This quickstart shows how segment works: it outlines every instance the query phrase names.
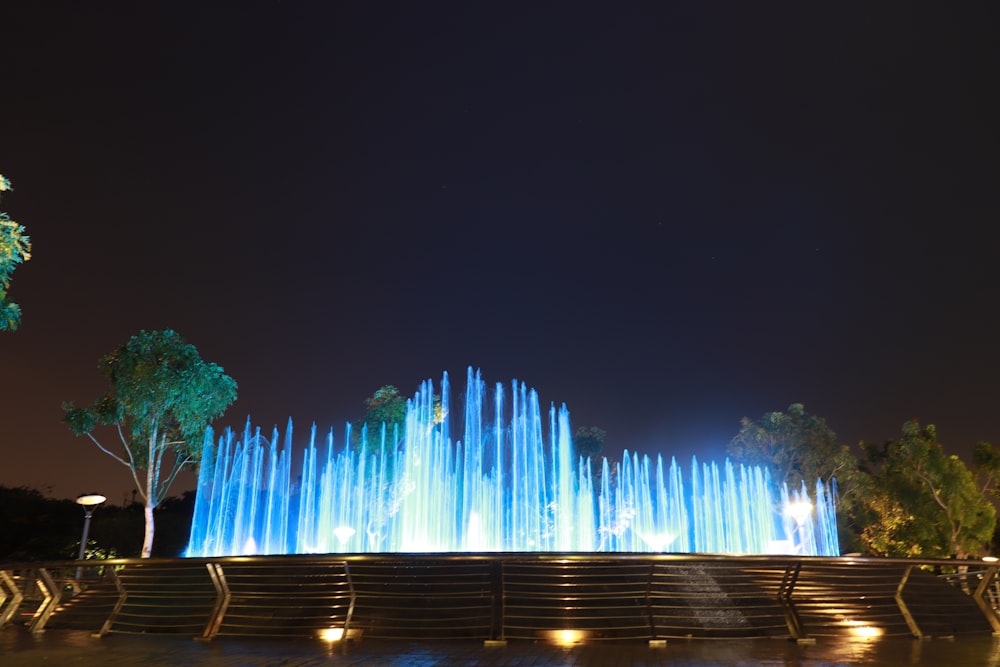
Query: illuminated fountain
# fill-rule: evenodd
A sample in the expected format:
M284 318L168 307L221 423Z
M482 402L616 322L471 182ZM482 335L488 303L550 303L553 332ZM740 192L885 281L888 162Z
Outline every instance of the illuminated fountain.
M187 556L300 553L549 551L570 552L687 552L741 554L793 553L803 555L839 555L832 491L817 481L811 496L804 482L798 489L774 488L766 469L692 461L687 482L677 462L626 453L620 462L580 460L573 456L568 410L551 407L544 424L536 392L514 381L509 396L499 382L490 400L479 373L468 370L461 439L453 442L450 386L445 373L438 398L429 380L409 402L403 433L362 429L360 446L352 446L349 425L342 445L336 446L332 432L319 444L315 427L294 474L291 422L282 441L276 428L269 439L247 425L241 440L230 430L217 440L207 435Z

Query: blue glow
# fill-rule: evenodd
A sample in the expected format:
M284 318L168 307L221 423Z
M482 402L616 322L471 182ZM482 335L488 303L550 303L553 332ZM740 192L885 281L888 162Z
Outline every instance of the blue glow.
M379 453L363 455L348 446L335 446L332 431L319 446L314 425L298 473L293 475L291 422L282 441L276 428L269 440L247 425L241 440L229 429L216 443L211 433L207 435L187 556L386 552L593 551L759 554L839 555L833 494L818 480L811 497L805 482L798 489L773 488L767 469L692 461L687 484L678 463L626 453L620 462L573 460L569 413L565 406L548 409L547 439L536 392L514 381L509 395L498 382L491 402L479 373L468 370L461 439L453 442L449 381L445 373L440 386L441 408L435 420L434 385L426 380L408 405L401 447L392 447L393 437L382 426L375 435L364 428L361 437ZM592 465L602 465L596 490ZM349 426L343 442L350 443Z

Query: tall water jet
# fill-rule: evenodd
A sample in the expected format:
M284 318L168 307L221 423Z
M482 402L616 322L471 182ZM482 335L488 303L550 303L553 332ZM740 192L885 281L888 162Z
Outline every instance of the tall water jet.
M402 433L381 425L361 428L360 446L352 447L349 425L338 449L332 431L320 439L314 426L294 477L291 421L282 440L276 427L269 438L247 424L240 438L230 429L217 440L207 433L187 556L314 553L542 551L694 552L740 554L787 553L806 555L838 555L834 491L818 480L814 487L774 488L767 469L692 461L687 482L678 462L626 453L619 462L574 457L568 409L550 406L545 424L536 392L513 380L509 392L498 382L490 400L479 371L468 370L460 440L453 441L450 385L445 372L436 398L432 381L425 381L408 404Z

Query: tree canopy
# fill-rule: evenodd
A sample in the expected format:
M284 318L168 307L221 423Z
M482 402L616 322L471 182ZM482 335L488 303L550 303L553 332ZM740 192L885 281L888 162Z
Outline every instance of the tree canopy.
M580 426L576 431L573 437L574 454L578 457L587 458L591 459L593 465L599 465L598 457L602 451L607 433L601 428L594 426L588 428Z
M388 426L401 425L405 422L406 412L406 398L402 396L397 388L392 385L384 385L375 391L373 395L365 400L367 411L362 421L370 426L375 427L384 423Z
M15 303L9 300L7 293L10 287L13 271L21 264L31 258L31 249L30 238L26 234L23 226L10 219L6 213L0 211L0 331L14 330L19 326L21 319L20 307ZM0 174L0 193L12 190L9 180Z
M354 423L351 437L352 443L355 447L363 448L370 453L377 453L381 445L381 427L385 425L387 441L387 446L391 448L398 444L393 438L403 438L406 415L406 398L402 396L397 388L392 385L384 385L375 391L371 397L365 399L366 412L362 419ZM366 443L362 443L362 428L367 424L368 436Z
M866 516L862 523L861 539L868 550L877 555L900 557L952 557L963 558L982 555L992 537L996 522L996 511L987 494L987 488L977 484L976 474L965 465L959 457L945 453L933 425L923 426L914 420L904 424L901 437L881 444L862 443L865 454L863 465L867 477L863 497ZM976 457L980 462L997 461L997 453L980 446Z
M64 404L64 421L75 434L87 436L104 452L130 470L146 510L146 533L142 550L142 557L150 556L154 533L153 510L166 496L178 473L187 466L196 466L200 459L206 427L235 401L237 385L217 364L203 362L197 349L172 330L139 332L100 360L99 369L109 384L109 390L97 398L90 408L77 408L71 403ZM120 442L120 454L104 445L94 433L99 426L110 426Z
M768 412L758 421L743 417L739 432L729 444L728 453L733 460L746 465L756 465L768 468L775 483L786 483L790 489L799 487L804 480L810 488L819 478L828 483L835 478L837 486L837 521L842 551L854 551L857 547L856 535L860 529L857 523L856 505L858 494L858 462L848 445L839 442L835 433L823 418L808 413L802 404L794 403L784 412Z
M818 479L826 481L848 475L856 469L857 463L848 446L838 442L836 435L823 418L808 413L802 404L794 403L784 412L768 412L758 421L743 417L739 432L730 443L728 449L729 456L743 464L768 467L777 483L786 482L791 489L802 481L812 484Z

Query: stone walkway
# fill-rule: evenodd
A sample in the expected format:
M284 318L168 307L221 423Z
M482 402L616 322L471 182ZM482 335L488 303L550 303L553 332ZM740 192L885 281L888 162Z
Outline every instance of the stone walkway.
M317 640L238 640L221 638L208 643L172 636L114 634L97 640L85 632L51 630L34 637L19 627L0 630L0 664L4 667L91 667L304 667L308 666L381 667L645 667L657 665L676 667L833 667L863 665L886 667L919 665L925 667L1000 667L1000 641L987 637L976 637L922 641L900 638L858 641L830 638L809 646L781 640L672 640L663 648L652 648L645 643L598 643L566 647L524 641L491 648L479 642L453 641L418 642L365 640L331 645Z

